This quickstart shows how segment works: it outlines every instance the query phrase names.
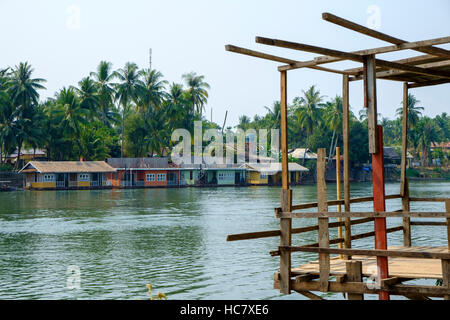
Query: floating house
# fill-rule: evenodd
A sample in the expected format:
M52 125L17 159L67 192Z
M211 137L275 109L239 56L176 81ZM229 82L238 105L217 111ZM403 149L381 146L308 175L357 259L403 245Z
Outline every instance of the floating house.
M281 163L251 163L245 165L248 169L247 174L247 180L248 184L255 185L276 185L281 184L281 174L282 168ZM291 163L288 164L289 170L290 183L294 184L300 182L300 172L308 172L308 169L296 163Z
M218 185L222 186L229 185L246 185L246 167L242 164L183 164L179 166L180 174L180 185Z
M164 157L165 158L109 158L105 161L112 167L115 168L115 172L111 172L108 176L108 181L115 187L156 187L179 186L180 178L180 173L179 168L168 163L168 158Z
M114 173L115 169L103 161L30 161L18 172L25 174L26 178L25 185L27 189L69 189L102 188L111 186L108 180L108 175Z

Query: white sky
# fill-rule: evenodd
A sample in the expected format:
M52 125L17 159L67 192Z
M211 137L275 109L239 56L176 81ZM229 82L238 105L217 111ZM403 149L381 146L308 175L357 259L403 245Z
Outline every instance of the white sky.
M450 0L407 1L403 0L389 1L362 0L332 1L241 0L179 1L172 0L158 1L100 1L64 0L18 1L0 0L0 27L3 45L0 54L0 68L15 65L22 61L29 61L35 69L34 77L45 77L47 90L41 93L42 98L53 96L56 91L64 86L73 85L96 68L100 60L111 61L115 69L122 67L128 61L136 62L140 67L148 67L148 50L153 49L152 66L161 71L169 82L182 82L181 75L192 70L204 76L211 87L207 110L208 119L213 108L213 120L221 125L226 109L228 113L227 126L236 124L240 115L266 114L264 107L279 99L279 74L276 69L278 63L226 52L223 45L232 44L300 60L310 60L312 54L264 46L254 42L255 35L305 43L339 50L348 51L388 45L384 42L345 29L322 20L321 12L329 12L364 25L374 15L367 10L374 5L380 9L379 31L410 41L423 40L450 35ZM315 83L323 95L329 98L341 93L341 76L305 69L288 72L288 97L289 101ZM450 84L414 89L412 92L426 109L425 114L433 116L442 112L450 112ZM401 82L378 81L378 110L386 117L393 118L402 98ZM354 112L360 110L363 102L362 83L358 82L350 85L350 103ZM387 54L378 57L390 60L421 54L413 51ZM341 63L328 66L343 68L359 65L352 63ZM79 26L74 18L73 7L80 10ZM450 49L450 45L441 45L442 48Z

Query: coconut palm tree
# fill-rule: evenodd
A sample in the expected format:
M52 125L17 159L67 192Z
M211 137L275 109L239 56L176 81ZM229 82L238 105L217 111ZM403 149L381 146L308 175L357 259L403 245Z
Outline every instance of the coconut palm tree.
M303 158L302 163L304 163L306 154L306 150L308 146L309 139L313 132L314 127L318 125L322 122L322 113L323 103L322 105L323 96L320 96L320 91L316 89L314 84L306 91L303 90L303 97L298 97L294 98L293 103L296 107L294 113L298 124L301 128L307 132L306 145L305 154Z
M417 123L422 115L422 110L423 112L424 108L418 105L421 101L417 100L413 94L409 93L408 96L408 104L407 108L408 112L408 129L414 127ZM403 107L399 107L396 111L397 115L401 118L403 117Z
M235 127L242 129L244 131L245 131L250 128L251 120L248 116L244 115L243 115L239 117L239 124Z
M121 82L115 84L116 93L115 94L115 98L119 103L122 107L122 130L121 134L122 138L121 147L121 157L123 157L123 152L125 118L128 112L130 107L130 103L137 100L138 94L142 87L144 86L140 79L138 67L135 63L127 62L124 67L114 72L114 76Z
M52 111L53 115L56 119L57 123L59 123L63 132L65 141L77 144L79 150L82 150L81 144L79 138L83 129L88 123L89 110L82 107L79 99L77 96L73 87L68 88L64 87L56 96L56 101L55 99L56 106Z
M342 126L343 114L343 106L342 97L337 96L330 101L326 103L325 110L324 120L326 124L333 132L333 134L330 146L329 155L329 164L333 156L339 139L336 134Z
M207 102L208 96L208 89L210 89L209 84L204 81L204 75L198 75L194 72L190 72L181 76L185 81L187 88L187 90L190 95L192 106L201 116Z
M416 132L418 139L418 147L422 150L423 154L422 157L423 161L422 165L427 167L428 163L429 153L430 147L432 143L439 143L441 135L440 129L430 118L425 116L417 122Z
M280 101L275 101L273 104L272 108L266 106L264 107L268 112L265 117L265 119L267 123L267 129L272 128L280 128L281 126L281 106Z
M160 109L162 105L163 101L166 96L165 87L168 83L166 80L162 80L163 74L156 70L144 69L139 72L139 74L142 78L143 86L140 87L140 91L138 94L138 106L145 115L151 109Z
M42 84L46 80L39 78L32 78L33 69L26 61L14 67L9 74L7 82L7 90L13 103L14 109L16 129L16 134L15 138L17 145L17 150L18 154L15 166L16 170L20 163L20 156L23 143L27 138L28 136L32 136L34 130L31 120L35 113L35 108L38 104L39 96L38 89L46 89Z
M78 83L79 87L75 89L78 94L80 101L80 107L89 110L92 116L96 116L98 113L99 101L99 97L97 92L97 88L94 81L89 77L85 77Z
M113 86L111 81L113 80L115 75L112 71L112 63L105 61L101 61L98 66L96 72L91 72L90 75L93 79L97 88L99 108L99 116L104 125L110 127L114 124L118 122L118 114L114 110L113 99L115 94Z

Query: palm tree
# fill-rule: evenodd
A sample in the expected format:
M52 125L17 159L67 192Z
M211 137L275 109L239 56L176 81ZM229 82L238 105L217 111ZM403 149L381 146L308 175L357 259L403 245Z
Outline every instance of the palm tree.
M305 153L303 158L302 163L304 163L306 154L306 150L308 149L308 145L309 139L313 132L314 127L320 124L322 120L321 113L323 105L322 102L324 96L320 96L320 91L316 89L314 84L305 92L303 89L303 97L299 98L299 97L294 98L293 102L296 107L295 111L295 115L298 123L301 128L307 132L306 144Z
M105 61L101 61L97 68L97 72L91 72L90 76L94 79L97 90L99 102L99 112L101 120L105 126L111 127L112 124L117 122L117 113L113 110L113 98L115 93L111 82L115 75L112 71L112 63Z
M204 76L199 76L194 72L189 72L191 73L183 74L182 78L184 79L188 89L186 90L189 92L191 99L192 107L196 109L197 113L201 116L204 109L204 105L207 103L208 95L208 89L210 89L209 84L204 81Z
M116 91L115 98L119 103L122 107L122 129L121 136L122 134L121 151L121 157L123 157L123 152L125 117L130 108L130 104L132 101L136 101L140 89L143 85L139 78L138 66L135 63L127 62L123 68L118 70L114 73L115 77L121 82L115 84Z
M27 62L21 63L13 68L7 80L8 92L13 103L14 109L16 128L16 134L15 138L17 145L18 154L15 166L16 170L20 163L20 156L23 142L28 138L26 137L33 135L33 128L31 119L35 113L35 108L38 104L39 95L37 90L46 88L41 83L45 82L45 80L40 78L32 78L33 69Z
M250 128L251 123L251 119L247 116L245 115L243 115L239 117L239 124L235 127L242 129L244 131L245 131L249 128Z
M99 97L97 93L97 89L93 80L89 77L84 77L78 84L80 88L76 88L77 93L80 100L80 107L86 109L90 111L91 115L97 115L98 111L99 101Z
M333 134L330 147L329 156L329 163L330 163L335 151L338 141L338 135L336 135L337 131L342 127L343 113L343 106L342 97L336 96L334 99L326 103L326 106L324 119L327 125L332 131L333 129ZM339 159L336 160L339 161Z
M194 113L187 103L182 84L172 83L169 88L169 91L166 96L165 105L165 109L167 116L170 120L170 126L172 129L183 128L189 130L192 126Z
M264 107L268 112L265 117L265 119L267 122L267 128L280 128L281 126L281 106L280 101L275 101L273 104L272 108L270 108L266 106Z
M433 120L428 117L424 117L417 122L417 131L416 131L418 138L418 146L423 152L423 161L422 165L427 167L428 163L430 145L433 143L439 143L441 134L440 129L433 121Z
M57 118L57 122L60 124L66 141L75 142L81 152L82 148L79 137L85 126L89 123L88 119L89 111L81 106L80 101L75 93L74 87L66 88L64 87L56 96L56 107L53 111L53 115ZM82 154L78 154L79 157Z
M408 112L408 129L414 127L417 123L422 115L422 110L423 112L424 108L416 105L420 103L420 101L416 99L414 95L410 93L408 95L408 104L407 108ZM403 107L399 107L401 108L396 109L397 117L398 115L401 119L403 116Z
M140 89L140 92L138 94L138 101L139 99L138 107L141 108L144 114L148 112L152 109L160 109L164 99L166 97L165 86L169 83L165 80L160 80L163 78L163 74L157 70L143 69L139 73L143 80L142 81L143 85Z

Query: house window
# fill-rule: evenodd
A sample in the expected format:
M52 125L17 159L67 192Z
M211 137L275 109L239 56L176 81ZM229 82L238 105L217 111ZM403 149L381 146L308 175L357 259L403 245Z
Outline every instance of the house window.
M166 174L157 174L157 181L165 181L166 179Z
M155 181L155 174L151 173L153 174L146 174L146 180L149 181Z
M44 174L43 177L43 182L53 182L54 180L54 175L52 174Z
M190 174L190 178L188 179L193 180L193 172L191 169Z
M78 181L89 181L90 179L90 175L86 173L80 173L78 176Z
M266 179L267 178L267 174L265 173L260 173L260 179Z

